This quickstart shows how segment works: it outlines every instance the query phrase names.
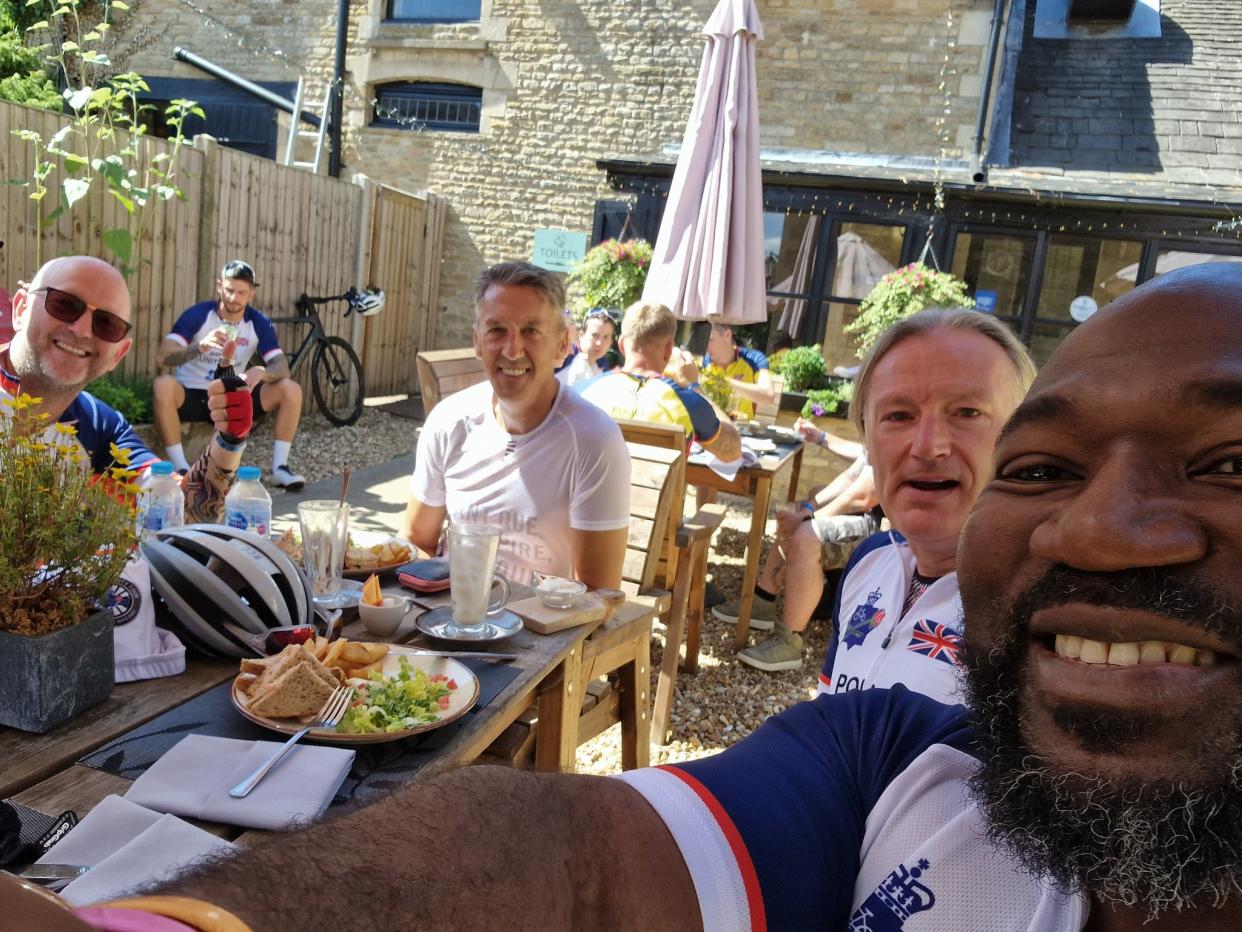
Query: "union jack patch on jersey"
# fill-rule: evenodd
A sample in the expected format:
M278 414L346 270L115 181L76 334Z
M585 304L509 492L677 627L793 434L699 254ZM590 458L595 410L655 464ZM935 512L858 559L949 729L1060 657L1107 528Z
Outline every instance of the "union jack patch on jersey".
M961 646L962 636L950 626L923 619L915 623L910 642L907 646L907 650L923 654L931 658L955 666L958 662L958 653Z

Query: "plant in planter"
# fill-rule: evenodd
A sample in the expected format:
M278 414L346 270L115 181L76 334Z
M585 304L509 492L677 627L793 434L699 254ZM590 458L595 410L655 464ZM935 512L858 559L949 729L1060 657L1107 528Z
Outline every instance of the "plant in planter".
M569 275L568 283L578 298L582 309L601 308L619 312L640 299L652 256L652 245L644 240L631 240L622 242L610 239L599 244L587 252L583 259Z
M42 732L108 697L114 678L111 614L101 604L110 586L120 575L135 543L134 508L139 489L129 468L127 452L113 446L114 467L101 481L89 473L72 425L47 423L47 415L34 410L38 400L23 394L0 402L0 540L0 631L0 724Z
M866 352L889 326L901 319L929 307L974 308L974 303L966 283L950 274L930 268L920 263L911 263L884 276L861 303L858 318L845 328L847 332L858 335L860 356Z
M822 417L839 413L852 401L853 389L853 382L845 379L834 379L829 387L806 392L806 400L800 412L803 418Z
M803 392L826 387L828 380L824 358L818 345L796 347L789 350L784 354L780 364L780 371L784 380L783 389L788 392Z

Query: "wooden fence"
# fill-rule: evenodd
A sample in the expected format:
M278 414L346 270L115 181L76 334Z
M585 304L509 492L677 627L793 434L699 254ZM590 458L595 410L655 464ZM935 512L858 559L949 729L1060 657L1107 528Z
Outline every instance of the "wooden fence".
M227 260L240 257L254 266L260 285L256 305L273 317L292 316L298 295L338 295L352 285L382 287L387 295L384 311L363 321L343 317L343 304L320 308L326 331L351 341L363 361L368 396L414 392L418 382L413 360L418 351L434 347L444 206L435 196L419 197L363 179L357 184L315 175L221 146L209 137L197 137L193 146L181 148L176 181L187 197L154 206L140 245L142 264L129 283L134 307L134 345L120 368L128 374L155 375L155 351L179 314L194 302L214 297L217 272ZM14 136L13 129L32 129L47 139L67 122L66 117L0 101L0 210L3 216L0 284L12 291L44 261L57 255L88 254L113 258L101 248L101 231L125 226L123 208L100 189L38 234L36 205L27 186L37 160L33 145ZM304 326L280 326L281 345L291 353L306 335ZM172 149L166 141L146 139L141 161ZM41 207L46 215L60 183L58 167L48 180L52 188ZM309 366L304 363L299 372L310 407Z

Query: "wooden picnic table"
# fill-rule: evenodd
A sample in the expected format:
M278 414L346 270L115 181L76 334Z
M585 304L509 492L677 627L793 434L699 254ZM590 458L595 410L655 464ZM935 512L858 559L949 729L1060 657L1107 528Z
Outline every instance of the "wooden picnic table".
M753 503L752 518L746 545L744 570L740 595L739 612L735 635L735 649L742 649L747 643L755 582L758 575L758 565L768 514L773 483L782 473L789 471L787 501L793 501L796 495L804 446L801 440L777 443L775 455L761 456L755 465L742 467L733 479L726 479L715 472L703 461L692 458L687 463L687 484L707 487L751 499Z
M238 661L189 657L185 674L117 686L107 701L46 734L36 735L0 727L0 760L6 761L0 776L0 798L11 797L23 804L49 814L71 809L81 817L108 795L125 793L130 780L76 763L82 756L238 674ZM518 675L485 707L469 718L437 756L420 769L414 779L428 777L474 760L535 700L545 707L581 708L576 672L580 668L583 642L593 627L589 625L541 636L524 630L493 648L498 652L516 653ZM576 725L576 716L550 716L540 724L537 740L539 767L551 770L571 770L577 742L561 734L561 727ZM619 608L608 624L620 624L652 613L652 607L632 600ZM390 640L399 642L410 636L418 612L413 610ZM372 640L356 618L343 628L343 634L351 639ZM206 826L220 835L232 838L241 831L234 826ZM407 640L413 646L430 647L421 635ZM426 599L432 603L447 599L447 593Z

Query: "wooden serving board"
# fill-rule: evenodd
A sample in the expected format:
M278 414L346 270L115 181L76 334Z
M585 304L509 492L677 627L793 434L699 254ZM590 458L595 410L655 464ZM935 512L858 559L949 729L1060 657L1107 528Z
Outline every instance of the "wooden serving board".
M532 597L509 603L504 607L522 618L525 628L539 634L550 634L567 628L602 621L606 615L606 605L602 600L587 593L577 599L573 607L566 609L551 608L543 604L539 597Z

